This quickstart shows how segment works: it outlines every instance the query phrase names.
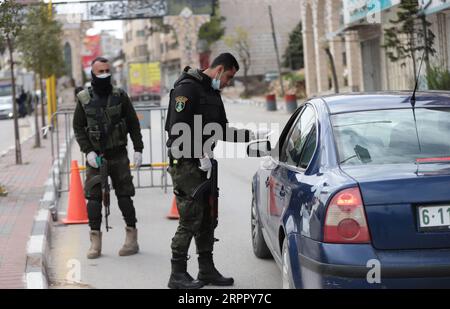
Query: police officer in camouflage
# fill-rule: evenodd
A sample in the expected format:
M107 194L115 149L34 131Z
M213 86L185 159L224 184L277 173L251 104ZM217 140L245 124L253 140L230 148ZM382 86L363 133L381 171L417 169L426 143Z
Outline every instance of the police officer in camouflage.
M171 91L166 129L169 135L168 142L170 165L168 170L172 178L178 211L180 216L179 224L171 243L172 255L171 263L172 269L167 287L187 289L200 288L207 284L223 286L233 285L233 278L227 278L221 275L215 267L213 260L213 252L215 223L211 213L211 207L208 193L196 199L192 198L194 190L209 177L212 165L210 160L213 156L213 149L218 139L230 142L247 142L255 138L253 131L229 127L223 103L220 94L220 90L226 87L239 69L239 65L234 56L228 53L220 54L214 61L209 68L203 71L186 67ZM197 280L193 279L187 271L188 250L192 239L194 237L198 256L199 270ZM224 134L217 134L205 129L214 124L216 129ZM195 127L200 124L200 135Z
M134 147L134 163L137 169L142 163L142 156L143 144L139 121L128 95L124 90L112 86L109 60L99 57L92 61L92 86L79 92L76 96L77 102L73 120L73 126L76 139L82 152L87 155L87 167L86 184L94 177L100 174L99 168L101 163L98 156L102 154L107 161L108 174L111 178L120 209L126 223L125 242L119 253L120 257L135 254L140 250L137 242L136 213L131 197L135 195L135 191L130 170L128 156L126 147L129 133ZM101 223L102 219L102 191L101 184L97 183L90 188L85 187L85 196L88 201L87 207L89 220L91 245L86 258L93 259L101 256L102 242Z

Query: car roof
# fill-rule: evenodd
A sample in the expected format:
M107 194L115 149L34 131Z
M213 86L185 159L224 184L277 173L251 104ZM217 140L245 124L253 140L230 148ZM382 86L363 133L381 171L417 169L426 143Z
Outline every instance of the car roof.
M323 100L328 107L331 114L361 111L368 110L379 110L388 109L407 108L411 107L410 99L412 95L412 91L399 91L395 92L360 93L353 93L334 95L319 97L318 98ZM416 107L450 107L450 91L427 91L425 92L416 92Z

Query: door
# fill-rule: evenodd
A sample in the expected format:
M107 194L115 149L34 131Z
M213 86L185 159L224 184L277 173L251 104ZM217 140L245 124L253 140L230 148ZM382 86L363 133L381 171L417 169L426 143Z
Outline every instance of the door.
M314 153L316 142L316 116L314 108L310 105L306 105L300 116L289 132L281 148L280 155L280 162L276 168L272 171L269 181L269 186L268 213L271 242L275 248L280 249L279 244L279 230L282 223L280 219L292 200L297 198L300 190L310 190L310 188L303 187L299 180L303 175Z
M368 40L361 43L363 69L364 87L364 91L368 92L381 90L381 81L380 66L381 62L380 55L380 38L375 38L377 39Z
M279 140L276 146L271 151L271 156L262 159L262 166L259 171L259 181L260 197L259 209L260 219L263 226L265 230L268 230L270 210L269 204L269 199L273 198L273 194L271 191L273 187L271 184L271 175L274 169L278 166L279 162L280 154L280 150L293 126L296 122L298 117L302 110L302 108L298 108L290 118L284 128L280 135ZM269 238L268 241L272 241Z

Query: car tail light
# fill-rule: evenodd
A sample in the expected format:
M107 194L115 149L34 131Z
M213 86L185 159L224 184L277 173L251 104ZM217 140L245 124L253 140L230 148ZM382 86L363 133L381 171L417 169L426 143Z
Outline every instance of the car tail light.
M324 242L331 243L350 243L354 244L359 243L369 243L371 241L363 204L359 188L353 188L345 189L339 192L333 197L328 206L325 219L324 236Z
M430 157L428 158L418 158L416 159L416 163L446 163L450 162L450 157Z

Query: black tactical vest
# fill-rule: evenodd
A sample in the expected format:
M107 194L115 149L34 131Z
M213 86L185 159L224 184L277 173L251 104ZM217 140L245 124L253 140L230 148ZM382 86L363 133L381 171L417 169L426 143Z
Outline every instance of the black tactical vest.
M107 105L101 108L98 96L94 94L91 88L83 90L77 94L77 97L81 102L86 115L87 123L86 132L88 133L89 139L95 151L100 152L128 145L127 144L127 136L128 132L126 122L125 115L122 115L122 102L123 98L126 94L121 89L113 87L113 89L107 100Z
M202 121L204 126L208 123L214 122L226 126L226 119L225 112L222 100L219 93L211 88L211 90L206 90L204 86L199 82L194 79L185 79L177 84L177 86L184 84L189 84L193 87L196 87L197 92L199 96L199 101L195 103L194 112L195 115L202 115ZM174 124L169 113L165 128L166 132L170 132L170 127ZM173 88L170 93L170 97L169 106L175 105L175 99L173 96ZM173 109L169 107L169 112Z

